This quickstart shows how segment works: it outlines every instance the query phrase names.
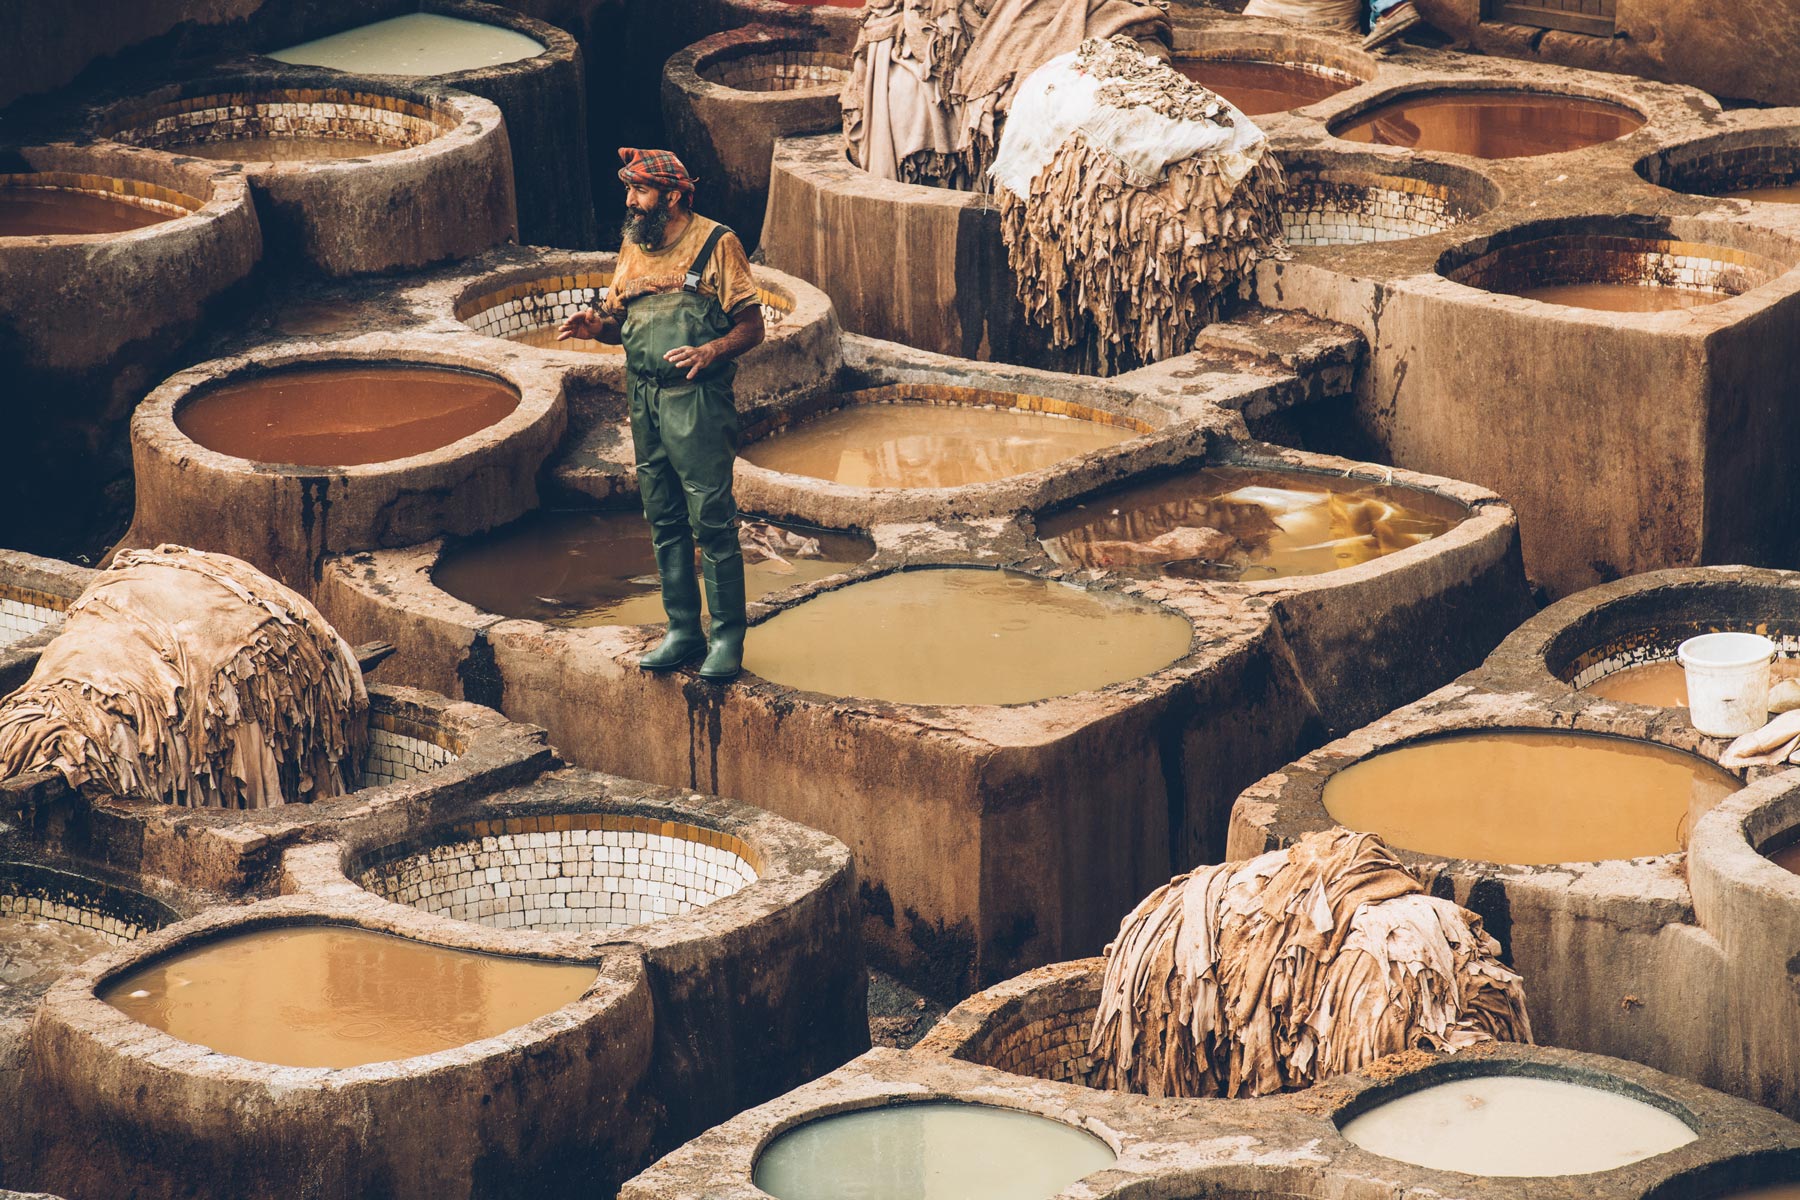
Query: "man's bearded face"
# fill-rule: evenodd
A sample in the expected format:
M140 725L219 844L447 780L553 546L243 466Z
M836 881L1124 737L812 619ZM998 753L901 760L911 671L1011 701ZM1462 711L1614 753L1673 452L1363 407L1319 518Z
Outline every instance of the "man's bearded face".
M629 191L626 200L626 216L622 228L623 235L627 240L654 250L660 246L671 215L670 199L676 193L650 189L644 189L652 199L647 202L635 202Z

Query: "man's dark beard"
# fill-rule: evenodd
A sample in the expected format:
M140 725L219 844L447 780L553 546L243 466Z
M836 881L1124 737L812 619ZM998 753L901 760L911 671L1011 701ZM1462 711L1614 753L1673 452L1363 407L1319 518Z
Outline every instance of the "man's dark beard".
M651 249L659 248L672 212L666 205L660 205L647 213L642 213L628 207L622 231L627 240Z

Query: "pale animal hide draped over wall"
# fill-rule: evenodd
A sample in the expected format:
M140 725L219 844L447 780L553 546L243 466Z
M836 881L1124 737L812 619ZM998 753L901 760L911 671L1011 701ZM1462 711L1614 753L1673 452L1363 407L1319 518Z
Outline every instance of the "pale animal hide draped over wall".
M1254 1096L1299 1089L1406 1049L1458 1050L1486 1040L1531 1041L1521 977L1499 962L1500 946L1482 930L1480 918L1447 900L1432 897L1373 835L1337 830L1302 837L1294 846L1249 860L1202 868L1158 888L1127 917L1107 956L1091 1045L1095 1086L1168 1097Z
M367 740L367 694L354 653L307 600L236 558L167 545L151 550L124 550L70 608L61 634L47 647L27 684L0 703L0 778L41 770L58 770L72 786L110 797L200 806L255 808L338 796L359 784Z
M1170 39L1164 7L1139 0L869 0L853 54L850 75L841 94L845 148L850 161L877 177L964 190L980 186L997 144L998 130L1016 87L1036 66L1079 45L1085 38L1123 33L1160 48Z
M1022 85L1012 106L993 171L1005 244L1026 318L1049 331L1053 347L1080 349L1084 368L1105 375L1186 353L1259 259L1282 250L1280 204L1286 181L1260 130L1236 108L1121 38L1091 41L1041 67Z

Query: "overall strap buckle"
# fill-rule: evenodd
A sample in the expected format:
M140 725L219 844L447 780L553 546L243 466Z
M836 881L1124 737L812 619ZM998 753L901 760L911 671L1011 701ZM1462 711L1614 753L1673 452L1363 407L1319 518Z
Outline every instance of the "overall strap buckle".
M682 290L689 294L698 294L701 278L709 263L716 246L723 236L732 231L720 223L712 230L703 246L685 275Z

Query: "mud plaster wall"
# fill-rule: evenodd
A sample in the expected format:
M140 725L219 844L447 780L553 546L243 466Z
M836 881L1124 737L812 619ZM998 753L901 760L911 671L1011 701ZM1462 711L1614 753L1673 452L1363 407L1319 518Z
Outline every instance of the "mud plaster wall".
M1792 69L1800 50L1800 10L1788 0L1734 0L1730 3L1703 4L1688 0L1616 0L1617 37L1609 38L1558 31L1547 31L1480 19L1485 0L1422 0L1418 7L1441 29L1487 53L1642 76L1695 86L1719 96L1788 105L1800 103L1800 73Z

